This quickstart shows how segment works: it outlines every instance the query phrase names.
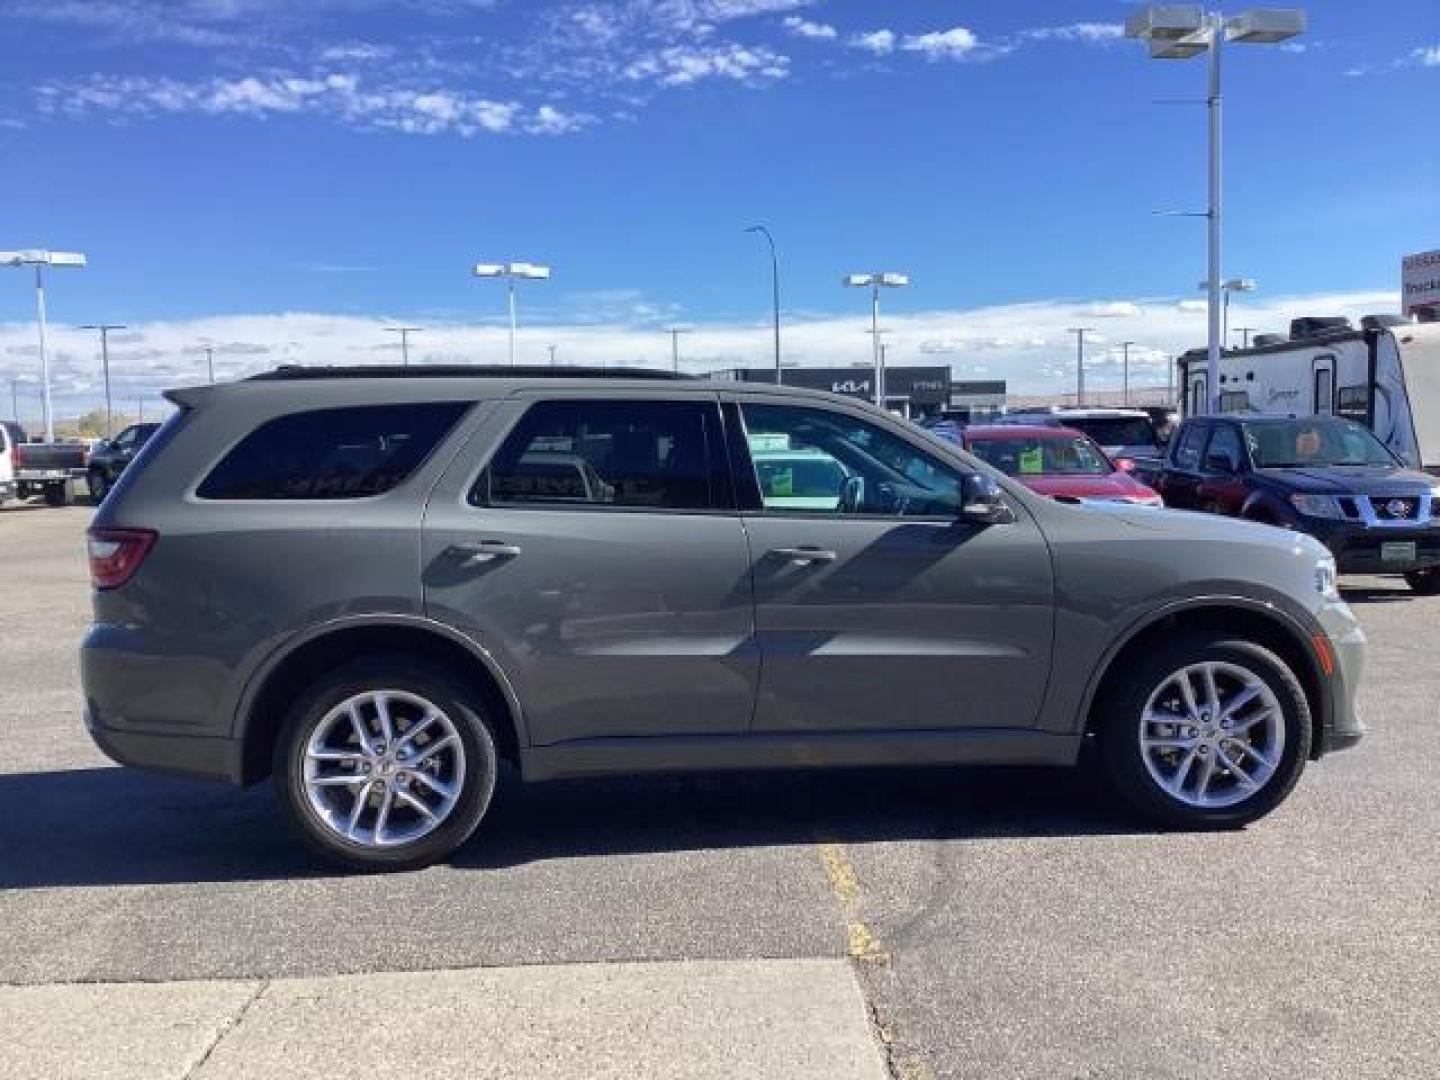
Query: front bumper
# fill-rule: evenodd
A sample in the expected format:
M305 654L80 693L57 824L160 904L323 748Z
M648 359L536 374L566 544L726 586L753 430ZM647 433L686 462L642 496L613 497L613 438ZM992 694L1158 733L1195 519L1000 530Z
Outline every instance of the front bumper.
M1334 555L1339 571L1343 573L1404 573L1440 566L1440 524L1404 526L1371 526L1361 522L1327 520L1303 518L1300 527L1321 541ZM1385 558L1385 544L1414 543L1415 555L1413 559Z
M1325 678L1323 684L1329 694L1328 707L1312 756L1317 758L1325 754L1352 747L1359 742L1367 730L1358 710L1357 697L1365 665L1366 638L1357 618L1347 603L1338 600L1329 602L1317 612L1318 620L1333 657L1333 669Z

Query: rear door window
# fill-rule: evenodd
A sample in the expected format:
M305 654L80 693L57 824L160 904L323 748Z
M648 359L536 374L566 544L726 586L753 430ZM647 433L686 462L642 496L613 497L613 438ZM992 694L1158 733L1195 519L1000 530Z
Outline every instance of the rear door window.
M266 422L237 444L208 475L196 492L200 498L215 500L336 500L361 498L383 494L404 481L422 464L470 406L464 402L363 406L296 413Z
M713 401L629 401L576 399L539 402L531 407L506 439L472 488L469 500L476 505L688 511L723 509L732 505L725 466L718 404Z
M1199 422L1190 422L1184 426L1176 444L1174 459L1175 467L1186 470L1198 470L1206 434L1206 425Z

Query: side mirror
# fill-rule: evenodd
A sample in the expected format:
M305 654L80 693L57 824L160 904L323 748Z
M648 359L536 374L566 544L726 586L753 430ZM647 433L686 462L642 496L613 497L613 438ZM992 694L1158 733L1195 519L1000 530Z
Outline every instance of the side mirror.
M966 522L988 525L1009 524L1016 520L1015 513L1005 501L1000 485L991 477L976 473L964 475L961 487L961 499L960 518Z
M1228 453L1219 452L1207 454L1205 461L1205 467L1207 471L1231 474L1238 472L1238 465Z
M842 483L838 508L841 513L855 514L859 512L865 498L865 486L864 479L859 476L849 476Z

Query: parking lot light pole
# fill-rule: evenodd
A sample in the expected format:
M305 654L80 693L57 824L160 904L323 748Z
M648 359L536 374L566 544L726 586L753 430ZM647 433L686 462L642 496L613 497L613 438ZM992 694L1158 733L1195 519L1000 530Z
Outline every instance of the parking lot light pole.
M515 283L517 279L528 280L548 280L553 272L550 267L524 262L515 261L504 264L477 264L473 271L474 276L481 278L504 278L507 283L509 323L509 364L513 367L516 361L517 316Z
M765 225L755 225L747 228L744 232L762 235L768 244L772 267L772 303L774 346L775 381L778 386L782 383L780 278L777 250L772 234Z
M420 332L425 328L413 326L402 326L385 328L386 332L399 333L402 353L402 367L409 367L409 334Z
M871 308L872 324L874 403L883 408L885 401L885 380L884 357L881 347L881 333L879 325L880 295L882 288L901 288L910 285L909 275L893 272L879 272L867 274L848 274L841 280L845 287L871 289L872 304Z
M1095 328L1089 327L1071 327L1067 332L1076 334L1077 355L1076 408L1084 407L1085 401L1084 352L1085 338L1086 334L1095 332Z
M1222 322L1222 121L1221 64L1224 45L1228 42L1243 44L1277 44L1305 32L1306 14L1300 9L1254 9L1233 17L1206 11L1199 5L1164 4L1143 6L1126 21L1125 36L1147 41L1152 59L1188 59L1203 52L1208 53L1209 87L1206 101L1209 112L1208 208L1203 215L1208 219L1208 269L1206 286L1208 297L1207 412L1218 412L1219 370L1224 341Z
M108 333L113 330L123 330L128 328L121 324L85 324L80 329L95 330L99 332L100 338L106 417L106 439L113 439L113 414L108 347Z
M54 442L54 429L51 390L46 334L46 315L43 270L47 267L80 269L86 267L86 256L81 253L34 249L17 251L0 251L0 266L16 268L32 265L35 269L38 325L38 338L41 370L44 437L47 442Z
M1137 343L1133 341L1121 341L1122 357L1122 401L1127 407L1130 403L1130 391L1129 366L1130 348Z
M1242 335L1242 349L1249 349L1251 334L1255 332L1256 328L1246 326L1244 327L1236 327L1230 332Z
M680 369L680 364L679 341L681 335L693 333L693 330L689 328L675 327L666 331L670 334L672 341L672 367L674 372L678 373Z

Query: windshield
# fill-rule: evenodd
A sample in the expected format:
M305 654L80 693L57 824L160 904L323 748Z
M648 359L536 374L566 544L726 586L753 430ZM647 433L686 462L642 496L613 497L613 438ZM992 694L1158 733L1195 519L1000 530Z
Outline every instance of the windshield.
M1386 447L1367 429L1351 421L1304 419L1244 424L1244 432L1252 458L1257 468L1274 468L1328 466L1394 465L1398 462Z
M1102 446L1158 446L1153 424L1147 416L1134 417L1105 417L1075 418L1065 417L1063 421L1066 426L1082 431Z
M1081 437L1031 437L974 440L969 447L971 452L989 464L1012 476L1107 476L1114 468L1100 450L1089 438Z

